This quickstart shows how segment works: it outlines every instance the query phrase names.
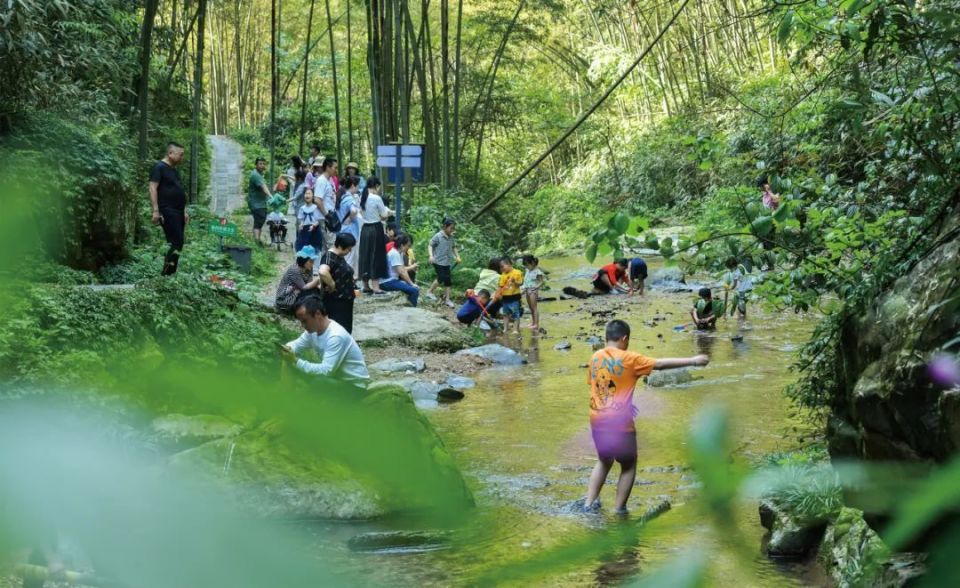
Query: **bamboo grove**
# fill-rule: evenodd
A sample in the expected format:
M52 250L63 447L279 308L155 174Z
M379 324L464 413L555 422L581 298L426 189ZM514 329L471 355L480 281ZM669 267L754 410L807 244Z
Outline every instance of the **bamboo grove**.
M371 168L373 145L396 141L424 143L428 155L426 179L449 188L515 169L550 142L593 101L657 33L681 2L669 0L562 0L497 2L489 0L367 0L363 3L340 0L146 0L141 46L152 49L152 67L165 67L169 76L191 80L202 66L202 103L213 134L267 123L279 111L289 110L299 129L301 152L307 135L320 133L329 139L332 152ZM776 69L778 56L768 4L757 0L692 2L602 110L543 164L551 180L592 152L611 150L611 136L703 104L722 93L745 73ZM306 128L310 105L330 111L323 129ZM154 14L158 31L152 47L148 33Z

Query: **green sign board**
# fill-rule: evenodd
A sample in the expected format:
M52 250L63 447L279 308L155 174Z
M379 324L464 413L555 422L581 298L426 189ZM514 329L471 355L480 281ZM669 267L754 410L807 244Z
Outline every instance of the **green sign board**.
M220 237L231 237L237 235L237 224L230 222L226 222L225 219L211 221L208 227L209 232Z

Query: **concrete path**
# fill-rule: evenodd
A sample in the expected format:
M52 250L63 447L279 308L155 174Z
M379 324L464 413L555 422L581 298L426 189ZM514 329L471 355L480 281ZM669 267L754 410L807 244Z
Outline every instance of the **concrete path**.
M212 158L210 190L210 210L221 217L235 210L245 206L245 188L243 180L243 152L240 144L226 136L210 135L208 139L212 150Z

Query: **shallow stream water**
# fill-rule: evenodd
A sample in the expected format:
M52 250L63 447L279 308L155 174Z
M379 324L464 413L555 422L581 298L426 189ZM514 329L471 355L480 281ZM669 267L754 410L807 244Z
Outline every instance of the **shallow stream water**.
M769 586L802 585L816 581L807 565L777 565L763 556L756 501L740 502L735 516L738 529L748 541L747 564L733 555L732 531L713 528L695 502L699 484L687 464L687 436L697 414L706 404L721 404L729 410L735 460L754 465L769 454L796 448L808 431L781 390L794 377L787 371L797 349L807 338L817 318L789 313L770 313L752 304L747 321L721 318L714 333L675 329L688 322L694 295L668 283L649 286L644 297L611 296L600 299L545 302L541 307L545 337L506 335L499 341L523 353L530 363L519 368L492 368L475 375L478 385L462 401L426 411L467 478L477 498L480 532L473 528L473 540L448 549L351 554L339 547L347 564L372 582L384 585L469 585L504 562L517 562L620 523L612 517L613 487L619 469L616 465L601 496L606 514L594 517L567 514L563 505L583 496L595 456L588 428L588 391L585 366L593 352L585 337L603 335L603 326L611 317L627 320L632 326L631 349L655 357L682 357L706 352L712 360L708 367L695 370L693 382L665 388L647 388L639 384L635 396L639 454L637 482L628 505L634 517L661 498L669 498L673 508L650 525L637 544L591 561L555 566L515 585L607 585L632 580L689 547L708 551L711 586ZM568 284L587 290L591 267L581 258L543 259L551 290L543 296L555 296ZM318 524L314 535L327 546L362 531L383 529L390 521L367 526ZM560 352L553 347L561 341L570 341L572 349ZM650 264L651 278L656 278L660 264L655 258ZM614 311L600 317L590 312Z

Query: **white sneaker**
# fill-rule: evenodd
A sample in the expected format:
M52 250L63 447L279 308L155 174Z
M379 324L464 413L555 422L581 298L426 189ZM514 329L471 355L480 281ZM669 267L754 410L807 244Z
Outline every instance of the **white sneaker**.
M456 308L456 306L452 301L448 300L447 299L444 303L446 306L452 309Z
M428 293L423 296L428 300L432 301L436 301L438 300L437 296L432 293Z

